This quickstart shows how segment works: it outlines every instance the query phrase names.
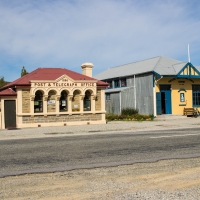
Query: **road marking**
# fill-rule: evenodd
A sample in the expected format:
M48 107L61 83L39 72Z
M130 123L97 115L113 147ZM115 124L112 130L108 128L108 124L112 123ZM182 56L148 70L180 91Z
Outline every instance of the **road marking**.
M150 137L151 138L155 139L160 138L165 138L176 137L180 137L193 136L200 135L200 134L187 134L183 135L176 135L168 136L164 136Z

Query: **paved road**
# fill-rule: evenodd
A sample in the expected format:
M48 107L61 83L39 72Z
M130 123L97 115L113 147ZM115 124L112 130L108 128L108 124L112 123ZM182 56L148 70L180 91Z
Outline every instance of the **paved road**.
M46 138L10 140L4 140L0 141L0 177L11 175L17 175L27 173L63 171L80 168L90 168L104 166L114 166L124 164L132 164L138 162L150 162L162 159L179 158L200 157L200 128L189 128L191 129L161 130L144 132L140 131L139 133L133 132L123 132L115 134L97 134L80 136L80 135L73 136Z

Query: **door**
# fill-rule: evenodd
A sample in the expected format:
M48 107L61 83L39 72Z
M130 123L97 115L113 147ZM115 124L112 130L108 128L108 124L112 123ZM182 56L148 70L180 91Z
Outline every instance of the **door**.
M4 103L4 110L5 128L16 128L16 105L15 100L5 100Z
M161 93L160 92L156 92L156 104L157 112L156 110L157 114L157 115L161 115L162 114L161 110L162 111L161 107L162 109L161 98Z
M172 113L171 110L171 90L167 91L165 91L165 111L166 113L164 114L171 114Z
M172 113L171 108L171 85L160 85L161 99L162 114L170 114Z

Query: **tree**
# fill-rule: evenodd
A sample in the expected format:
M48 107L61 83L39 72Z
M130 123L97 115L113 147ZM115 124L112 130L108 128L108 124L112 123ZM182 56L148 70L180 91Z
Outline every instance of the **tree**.
M1 79L0 77L0 88L9 83L10 82L5 81L3 76Z
M21 72L21 77L27 74L28 74L28 73L23 65Z

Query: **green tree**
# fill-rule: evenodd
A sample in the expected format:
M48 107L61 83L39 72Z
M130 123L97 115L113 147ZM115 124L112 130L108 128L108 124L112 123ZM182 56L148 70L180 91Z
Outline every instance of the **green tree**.
M21 72L21 77L27 74L28 74L28 73L23 65Z
M0 81L0 88L9 83L10 82L5 81L3 76L2 78L1 76Z

